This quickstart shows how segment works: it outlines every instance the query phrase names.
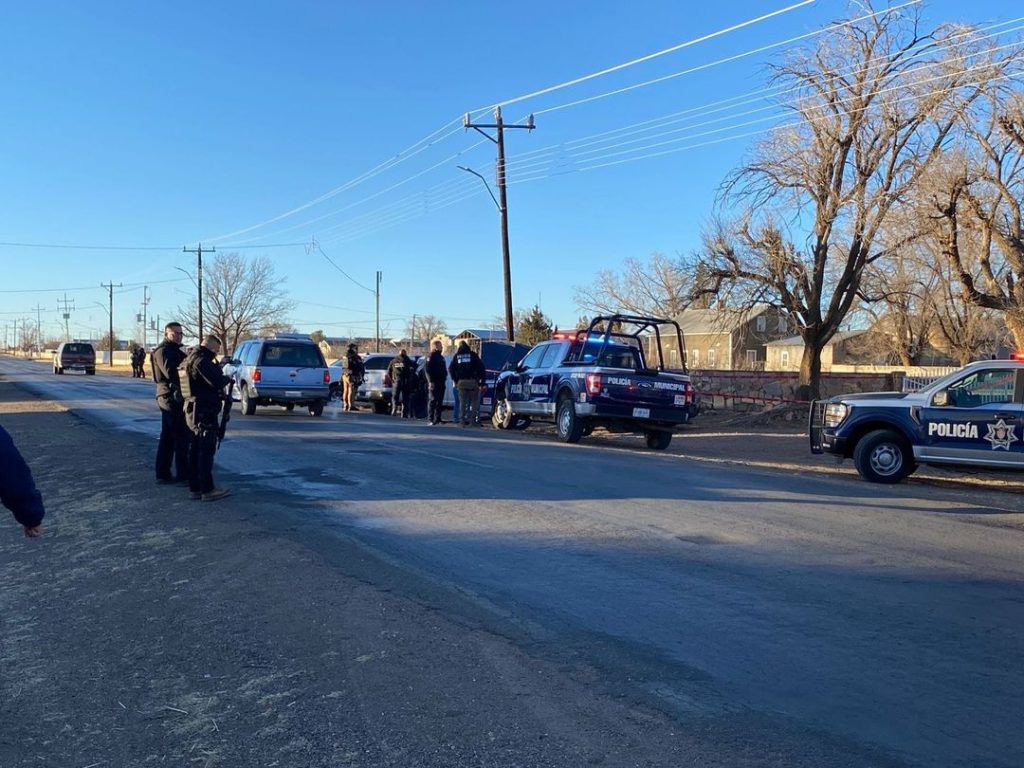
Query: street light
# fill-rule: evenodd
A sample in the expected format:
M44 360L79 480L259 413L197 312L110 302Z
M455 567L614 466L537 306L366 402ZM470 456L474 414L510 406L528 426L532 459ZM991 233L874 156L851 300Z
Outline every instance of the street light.
M459 165L458 168L479 178L487 190L497 208L502 224L503 263L504 279L504 296L507 340L514 341L514 334L511 286L510 263L507 235L507 208L502 205L495 196L483 175L468 167Z

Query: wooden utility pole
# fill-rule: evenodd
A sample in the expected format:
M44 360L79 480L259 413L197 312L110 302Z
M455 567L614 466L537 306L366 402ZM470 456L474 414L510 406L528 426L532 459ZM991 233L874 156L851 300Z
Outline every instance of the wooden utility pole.
M514 341L514 328L510 268L510 250L509 245L504 142L504 129L525 129L531 132L535 127L532 113L525 124L507 125L503 122L500 105L494 111L495 123L491 124L473 123L468 112L464 119L464 127L476 130L497 145L496 178L499 193L497 203L501 221L501 229L503 264L506 333L509 341ZM496 138L484 131L484 129L496 129Z
M101 287L108 289L109 301L109 307L108 311L109 319L109 332L108 339L109 355L108 366L113 367L114 342L113 325L113 287L122 287L122 284L113 284L112 281L108 284L100 284Z
M71 341L69 327L70 312L74 309L74 301L73 299L69 301L65 292L63 300L58 299L58 309L61 311L65 326L65 341Z
M203 250L201 243L194 250L183 246L183 252L189 253L193 253L197 255L197 269L198 313L198 343L201 345L203 341L203 292L202 288L203 272L202 260ZM216 253L215 246L207 249L207 253Z
M380 349L381 336L380 331L380 288L382 276L382 272L377 270L376 275L375 293L376 305L376 338L375 351L379 353Z

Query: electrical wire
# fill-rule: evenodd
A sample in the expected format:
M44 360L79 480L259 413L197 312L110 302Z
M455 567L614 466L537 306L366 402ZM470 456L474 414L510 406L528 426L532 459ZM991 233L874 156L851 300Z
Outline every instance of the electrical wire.
M499 102L493 106L508 106L540 96L580 84L678 51L725 35L812 4L815 0L800 0L802 1L771 12L683 42L641 57L551 86ZM911 2L921 2L921 0L911 0ZM490 108L481 108L481 112Z

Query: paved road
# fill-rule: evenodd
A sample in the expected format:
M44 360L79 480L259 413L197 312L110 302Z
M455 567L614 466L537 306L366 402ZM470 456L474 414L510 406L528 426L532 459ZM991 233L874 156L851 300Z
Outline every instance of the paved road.
M907 485L886 488L857 481L701 464L627 447L561 445L548 436L429 426L365 414L327 413L320 419L269 408L248 419L237 414L217 464L242 496L256 505L267 492L293 495L297 511L328 542L332 535L351 536L400 565L468 594L564 657L580 655L611 677L633 680L641 692L681 717L706 714L764 717L797 735L847 742L896 765L1017 766L1024 764L1024 740L1019 727L1024 679L1024 510L1019 496L994 495L979 506L967 492ZM87 419L116 428L155 435L158 427L150 383L113 377L52 376L45 365L0 358L0 371L41 393L64 401Z

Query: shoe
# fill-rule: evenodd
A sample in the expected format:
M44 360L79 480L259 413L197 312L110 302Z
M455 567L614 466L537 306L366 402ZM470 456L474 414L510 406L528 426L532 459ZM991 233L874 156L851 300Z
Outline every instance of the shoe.
M172 484L176 482L173 478L169 477L156 477L156 484L167 485Z
M216 488L211 491L201 494L202 501L214 501L219 500L231 494L230 489L222 488Z
M199 492L190 492L189 496L191 500L201 500L202 496L203 495Z

